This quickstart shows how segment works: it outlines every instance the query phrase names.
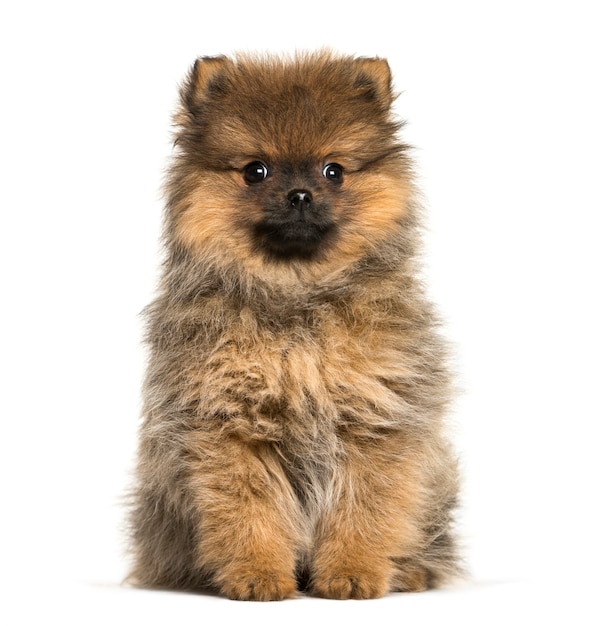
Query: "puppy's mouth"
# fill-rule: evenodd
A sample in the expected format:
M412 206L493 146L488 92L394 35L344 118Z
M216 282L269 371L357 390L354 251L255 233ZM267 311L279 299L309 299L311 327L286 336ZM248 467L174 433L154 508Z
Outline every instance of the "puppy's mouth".
M298 259L310 259L316 256L327 240L334 232L335 224L327 208L316 204L313 200L311 194L303 190L294 190L288 195L286 203L278 207L273 207L265 211L265 215L254 227L255 237L258 243L271 255L275 258L285 260Z
M334 226L333 222L319 223L310 223L301 221L279 222L272 220L263 220L256 225L255 230L257 238L270 253L278 258L288 260L294 258L311 258L316 254L329 233L333 230Z

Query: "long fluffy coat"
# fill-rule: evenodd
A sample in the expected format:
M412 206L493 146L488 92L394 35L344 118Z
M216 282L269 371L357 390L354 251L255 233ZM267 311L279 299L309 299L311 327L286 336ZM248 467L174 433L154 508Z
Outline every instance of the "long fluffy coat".
M389 112L393 98L386 61L318 54L291 59L240 57L199 59L183 86L177 123L177 153L169 175L165 233L166 258L158 297L147 310L150 361L145 384L145 404L132 515L134 566L130 579L138 585L194 589L207 585L234 599L272 600L292 596L298 589L329 598L373 598L395 590L422 590L444 582L458 569L451 526L457 491L455 462L444 435L443 418L450 397L445 348L437 332L437 322L417 277L418 213L407 152L397 137L399 125ZM318 208L330 217L330 233L309 253L280 258L256 228L281 202L288 189L311 189ZM272 176L257 186L244 183L244 165L255 158L266 163ZM344 179L338 186L321 179L321 168L331 159L343 164Z

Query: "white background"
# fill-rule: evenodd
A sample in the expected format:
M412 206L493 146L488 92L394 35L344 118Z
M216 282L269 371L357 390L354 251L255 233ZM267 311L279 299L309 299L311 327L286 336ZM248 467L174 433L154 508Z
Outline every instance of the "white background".
M0 145L1 397L0 448L2 504L0 569L3 623L119 624L224 623L355 623L531 624L546 616L561 624L588 624L588 485L589 353L588 255L589 171L588 20L582 2L339 1L103 2L4 2L0 11ZM305 599L269 604L236 603L206 595L140 591L119 587L125 572L122 499L132 472L144 358L139 313L153 295L159 258L160 182L171 152L169 123L178 84L195 57L243 50L290 51L323 46L349 53L387 56L394 71L399 113L409 121L404 137L413 144L429 213L426 267L431 292L447 321L448 332L456 347L462 393L453 416L464 477L462 528L471 581L454 589L360 603Z

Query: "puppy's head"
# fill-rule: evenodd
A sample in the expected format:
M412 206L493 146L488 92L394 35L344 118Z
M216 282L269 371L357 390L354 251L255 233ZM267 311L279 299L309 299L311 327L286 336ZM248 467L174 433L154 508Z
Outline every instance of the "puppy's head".
M288 59L239 57L202 58L196 62L181 91L181 106L176 118L178 155L170 177L169 191L173 236L196 254L263 272L287 267L332 269L354 262L394 233L407 208L410 183L407 164L396 136L397 125L391 118L392 93L389 67L384 60L334 56L325 53Z

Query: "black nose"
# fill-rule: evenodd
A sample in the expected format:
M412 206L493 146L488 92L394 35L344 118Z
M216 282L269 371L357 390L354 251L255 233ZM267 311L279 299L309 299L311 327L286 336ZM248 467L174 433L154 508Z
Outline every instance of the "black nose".
M299 210L304 210L310 207L312 202L312 194L306 190L296 189L289 192L287 198L291 206Z

